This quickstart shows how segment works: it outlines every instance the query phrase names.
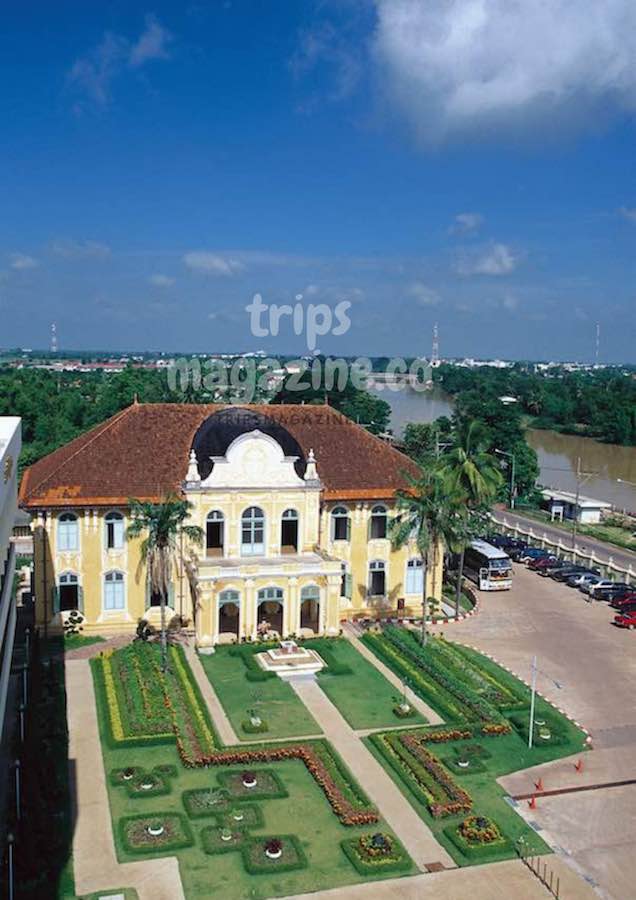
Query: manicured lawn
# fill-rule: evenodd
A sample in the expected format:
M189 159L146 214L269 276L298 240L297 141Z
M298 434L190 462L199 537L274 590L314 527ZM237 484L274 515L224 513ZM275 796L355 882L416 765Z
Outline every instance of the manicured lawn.
M256 737L275 738L287 738L306 735L316 735L321 733L318 725L289 685L278 677L252 683L247 679L245 666L240 658L229 654L230 647L219 647L213 655L200 655L201 663L223 706L240 740L254 741L255 736L245 733L242 728L242 723L249 718L247 712L254 704L254 699L258 696L260 716L267 722L268 731Z
M98 643L104 642L104 637L93 635L93 636L78 634L69 634L64 636L64 650L67 651L76 649Z
M353 729L388 728L406 724L423 724L426 720L419 713L408 719L398 719L392 709L400 699L400 691L390 684L379 671L360 654L350 642L342 640L331 644L333 654L338 662L350 667L352 674L332 675L328 673L318 675L318 679L320 686Z
M346 885L369 880L375 876L360 876L339 846L344 839L388 829L383 821L372 825L348 827L341 824L323 793L302 763L297 760L252 765L251 770L273 769L289 796L275 799L253 800L263 813L263 826L249 829L249 837L295 835L307 860L307 867L289 871L268 872L251 875L245 870L239 850L209 854L204 853L203 832L216 824L213 817L187 818L181 795L186 790L218 787L220 771L236 771L236 768L186 768L181 764L176 748L171 745L148 746L113 749L104 739L106 723L101 696L97 697L102 741L103 760L106 772L138 766L148 772L158 765L174 765L178 776L170 779L171 793L156 796L130 797L124 785L107 780L118 858L125 862L165 855L177 855L186 898L221 897L225 900L240 900L281 896ZM194 839L194 844L171 851L144 852L142 857L124 849L119 823L126 816L156 816L160 813L185 817ZM231 803L233 809L244 802L238 800ZM414 866L403 874L414 874ZM376 877L388 877L385 872Z

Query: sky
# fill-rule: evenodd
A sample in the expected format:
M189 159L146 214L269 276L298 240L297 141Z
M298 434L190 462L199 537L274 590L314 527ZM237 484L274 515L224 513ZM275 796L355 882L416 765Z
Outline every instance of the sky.
M442 356L594 360L597 322L602 362L636 362L636 4L631 0L374 0L167 2L28 2L4 5L0 45L0 211L0 346L46 347L55 321L60 348L294 354L316 349L332 355L429 355L433 324L438 323ZM264 308L256 328L247 308L257 293Z

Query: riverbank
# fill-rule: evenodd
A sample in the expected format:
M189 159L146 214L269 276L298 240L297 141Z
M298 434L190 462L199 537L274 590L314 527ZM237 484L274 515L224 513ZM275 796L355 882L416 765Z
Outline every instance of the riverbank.
M579 536L585 535L614 546L636 552L636 539L629 530L614 526L601 524L595 525L586 525L578 524L576 531ZM574 534L574 527L572 523L566 522L552 521L548 513L541 510L528 509L524 507L519 511L523 516L544 524L548 524L568 534Z

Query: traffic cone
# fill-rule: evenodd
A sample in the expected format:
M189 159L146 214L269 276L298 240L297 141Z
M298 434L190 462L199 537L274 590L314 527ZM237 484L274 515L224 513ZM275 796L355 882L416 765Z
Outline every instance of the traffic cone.
M533 795L530 801L528 801L528 805L530 809L536 809L536 797Z
M541 776L538 781L534 783L535 787L538 792L542 792L544 789L543 784Z
M583 770L583 761L579 759L574 765L574 767L577 773L581 773Z

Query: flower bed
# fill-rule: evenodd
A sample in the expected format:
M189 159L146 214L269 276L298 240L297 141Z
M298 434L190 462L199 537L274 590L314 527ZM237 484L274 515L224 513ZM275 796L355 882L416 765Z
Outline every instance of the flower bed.
M458 825L447 826L444 830L445 834L465 857L473 859L482 859L500 855L510 849L511 843L501 831L498 825L491 819L485 816L471 815Z
M134 798L166 795L171 792L170 778L176 776L176 770L174 766L157 766L150 772L140 767L135 767L113 770L110 774L110 783L125 786L128 796Z
M206 827L201 830L201 839L203 851L207 854L216 854L225 853L241 849L241 848L249 838L244 830L237 828L230 829L226 834L223 828L215 825ZM224 839L228 834L232 836L228 839Z
M448 772L437 758L423 747L418 734L411 732L389 732L381 734L372 735L370 739L409 787L416 797L424 802L433 818L437 818L469 811L473 802L469 794L456 784Z
M239 770L229 770L223 769L218 774L218 782L228 793L231 800L237 801L258 799L262 800L283 798L288 796L288 792L278 776L273 770L263 769L250 772L254 777L256 784L252 787L247 787L244 782L245 771Z
M554 716L543 713L536 715L534 726L534 734L533 741L536 746L557 746L567 741L566 733L562 723ZM515 730L527 745L529 734L529 714L521 714L517 713L510 716L509 719Z
M199 818L211 816L224 815L230 808L229 796L227 791L212 787L210 788L190 789L182 793L182 802L187 814L191 818Z
M253 838L244 844L241 852L243 864L247 872L252 875L281 873L304 868L308 865L306 857L298 838L293 835L284 835L273 838L261 836ZM275 859L268 857L265 851L267 846L275 841L280 845L280 856Z
M498 710L521 708L527 705L527 700L518 692L514 692L508 684L504 684L502 679L498 679L494 674L477 665L462 652L463 648L438 638L430 641L427 647L427 651L436 663L446 671L466 684L473 690L495 706Z
M358 873L364 875L383 875L390 872L406 871L411 868L412 862L403 847L392 834L380 833L362 835L352 839L345 839L340 843L343 851Z
M131 853L148 853L161 852L191 846L194 841L191 829L185 817L178 813L166 812L158 812L151 815L125 817L119 820L118 825L120 837L124 848ZM159 834L153 835L148 831L160 827L164 830Z
M257 804L241 802L234 805L230 804L227 810L216 814L216 821L220 826L227 825L230 827L244 829L259 828L264 825L264 817L261 809Z

